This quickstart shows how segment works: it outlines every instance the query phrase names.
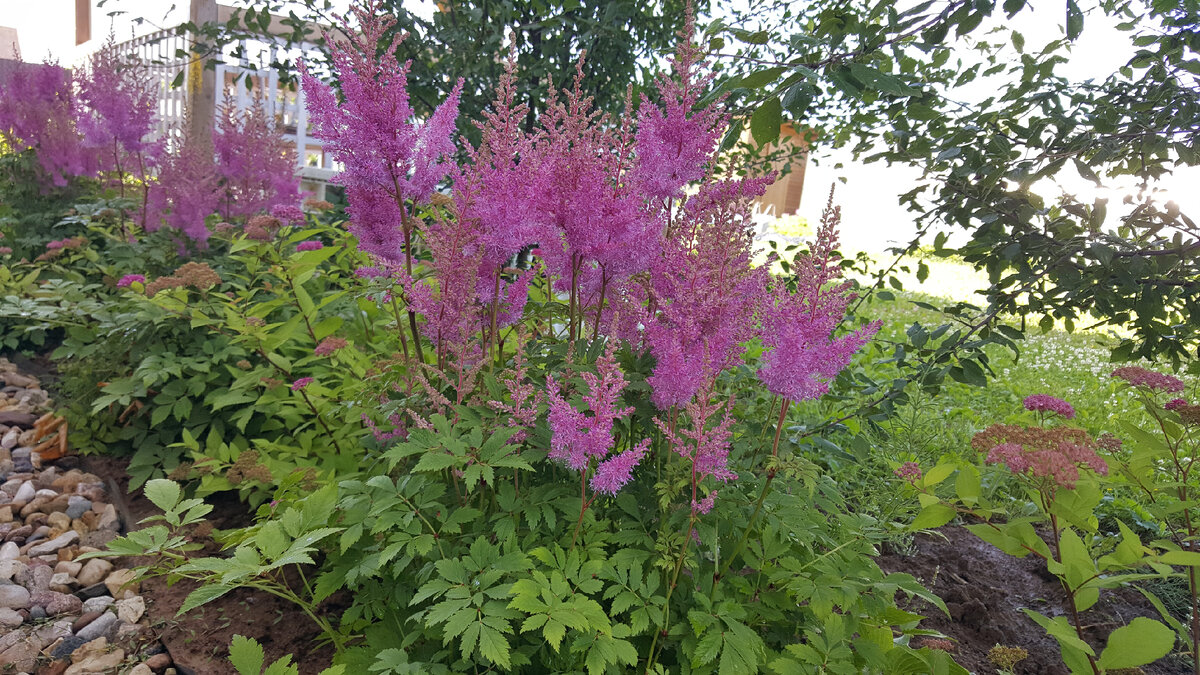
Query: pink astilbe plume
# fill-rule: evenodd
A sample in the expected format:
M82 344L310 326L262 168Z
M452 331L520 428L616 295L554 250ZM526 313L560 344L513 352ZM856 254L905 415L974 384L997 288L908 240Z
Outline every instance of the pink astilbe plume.
M158 100L157 85L142 64L122 63L111 36L109 42L90 58L88 66L78 78L79 99L82 105L77 117L77 126L84 144L96 153L101 171L117 171L142 175L148 170L145 154L150 148L149 135L153 127Z
M613 426L616 420L632 412L632 407L618 408L619 398L627 383L615 359L615 342L610 342L604 353L596 362L597 373L583 373L581 376L587 386L587 392L582 398L589 414L576 408L562 396L559 385L550 375L547 379L548 421L552 434L549 458L560 461L573 470L586 471L595 459L597 465L593 480L593 489L612 495L631 479L632 470L644 455L647 445L635 446L609 459L608 455L614 444Z
M509 259L524 248L537 242L541 232L537 201L535 197L540 158L533 150L533 136L523 130L528 114L528 105L515 103L515 58L510 56L501 77L491 109L483 112L483 122L475 122L481 133L480 147L467 149L468 160L454 188L460 217L477 221L481 231L480 242L485 250L484 259L485 271L480 285L486 285Z
M639 109L636 142L638 158L632 177L646 197L664 199L682 197L684 185L702 179L727 121L716 102L696 111L698 100L712 79L712 73L698 75L697 71L703 70L702 51L691 39L695 29L692 11L689 6L686 22L671 62L674 78L661 73L655 83L664 107L660 108L643 95Z
M655 422L662 432L673 450L693 465L693 485L698 485L704 478L711 477L722 482L736 479L737 475L729 466L729 455L731 440L731 428L734 421L732 414L732 399L724 400L713 398L707 389L704 394L693 399L683 406L691 425L679 430L672 430L671 426L656 417Z
M443 216L439 211L427 228L426 241L432 256L427 264L433 273L428 279L415 282L397 265L396 272L400 277L412 308L425 317L426 321L422 327L428 337L435 345L440 359L448 353L455 354L463 365L474 363L479 355L479 343L472 338L482 325L482 314L477 291L477 275L483 251L478 243L478 233L472 223L464 219Z
M33 148L45 179L57 186L66 186L68 176L94 175L96 168L95 153L84 146L74 121L80 104L74 94L70 72L53 63L33 64L16 61L2 61L0 65L0 134L15 152Z
M164 226L176 229L201 246L206 245L209 234L205 221L208 216L216 212L221 196L220 182L214 167L212 148L188 134L174 151L167 154L160 160L157 180L148 186L144 217L146 230L152 232Z
M498 379L508 395L508 401L488 400L488 407L507 415L507 426L521 429L510 438L510 443L519 443L527 438L527 430L535 425L544 396L527 377L527 365L523 346L528 336L519 335L517 339L518 346L514 358L514 363L511 369L503 373Z
M316 137L324 141L335 159L345 166L338 179L346 188L352 229L364 250L391 261L399 261L404 244L404 201L426 202L439 182L456 169L452 159L454 130L462 81L425 122L416 121L407 90L407 75L411 64L398 62L394 51L407 34L398 35L388 43L385 36L396 21L377 0L351 9L358 26L352 27L348 18L343 21L344 33L352 37L347 41L336 40L327 34L334 69L340 85L340 95L314 75L303 61L299 67Z
M799 401L818 398L828 390L829 382L848 365L852 357L879 329L881 322L874 322L836 339L832 335L843 319L848 304L855 297L849 291L850 283L836 283L841 273L837 261L837 228L841 211L832 204L832 192L809 255L799 257L795 264L796 292L790 292L782 278L772 279L769 297L762 310L762 339L764 350L758 376L769 391L788 400Z
M652 388L652 401L661 409L686 405L704 385L713 381L720 372L736 364L742 352L741 345L753 335L755 317L767 278L766 269L751 267L751 234L748 228L751 199L762 194L771 177L705 184L699 193L689 199L676 221L652 272L652 295L660 311L645 328L646 342L657 363L648 381Z
M222 190L220 213L226 219L247 219L258 214L270 212L277 206L289 206L299 211L299 182L296 176L296 155L294 145L285 140L266 112L262 96L258 95L251 107L241 110L231 105L224 106L220 113L219 122L213 136L213 144L218 160L216 167L221 180Z

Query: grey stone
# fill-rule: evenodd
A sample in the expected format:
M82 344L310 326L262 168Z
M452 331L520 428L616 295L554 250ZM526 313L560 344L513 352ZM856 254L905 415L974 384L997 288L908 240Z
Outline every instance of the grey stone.
M143 616L146 608L144 599L140 596L133 596L116 602L116 611L119 618L123 621L132 624L136 624Z
M26 564L17 560L5 558L0 558L0 581L7 581L12 580L23 572L27 568Z
M31 481L24 481L13 496L13 501L21 501L27 503L33 499L36 493L36 491Z
M0 546L0 560L11 560L16 558L20 555L19 546L13 542L7 542Z
M50 654L56 660L69 658L74 651L89 641L76 636L70 635L63 638L62 642L57 645Z
M114 604L115 600L110 596L104 595L91 598L83 602L82 609L85 613L92 612L102 612Z
M47 617L47 612L42 606L38 605L34 605L29 609L30 615L31 620L38 620L43 619Z
M80 539L78 531L70 530L47 542L31 547L28 551L29 556L38 556L53 553L60 549L77 542Z
M92 502L84 497L79 495L71 495L69 499L68 507L66 511L66 515L73 520L81 517L86 512L92 510Z
M105 613L81 629L75 636L81 639L86 643L101 637L110 638L114 636L120 625L120 620L115 613Z
M0 585L0 607L15 609L26 609L31 606L30 595L29 591L22 586L12 585Z

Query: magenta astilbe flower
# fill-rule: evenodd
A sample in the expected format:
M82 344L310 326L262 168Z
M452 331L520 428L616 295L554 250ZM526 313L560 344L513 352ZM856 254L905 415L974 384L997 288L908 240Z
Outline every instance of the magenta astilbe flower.
M715 505L715 501L718 491L713 489L707 496L700 500L693 500L691 504L692 508L698 513L704 515L708 514Z
M144 209L145 227L147 231L155 231L164 225L179 230L193 241L204 246L209 235L205 219L217 210L221 197L221 188L213 163L212 149L189 134L185 136L179 147L161 160L157 179L148 186Z
M575 471L586 471L592 460L603 462L614 444L613 425L616 420L632 412L632 407L616 408L618 401L627 383L615 359L615 344L610 342L604 354L596 362L597 373L584 373L580 375L589 389L582 399L590 415L576 408L561 395L559 384L549 375L547 379L547 395L549 403L549 424L552 434L549 458L562 462ZM644 447L641 451L610 466L602 483L606 490L611 489L614 493L623 483L617 485L622 475L628 480L628 474L644 454ZM632 448L624 453L635 452L638 448Z
M126 274L117 282L117 287L120 288L130 287L134 283L138 283L145 284L146 280L145 276L141 274Z
M764 304L762 320L762 341L765 349L757 376L772 393L792 401L811 400L824 394L833 378L848 365L852 357L879 329L881 322L875 322L838 338L831 337L844 316L846 308L854 296L848 291L849 283L831 285L841 275L837 262L837 227L841 212L832 203L832 193L809 255L798 258L794 266L797 280L797 291L791 294L781 279L773 279L770 289L770 299Z
M338 179L346 188L352 231L360 240L360 248L394 262L403 256L404 201L427 202L438 182L456 169L451 158L461 79L451 94L423 124L415 121L407 90L408 63L401 64L394 54L405 33L385 44L385 35L396 22L378 1L351 9L359 26L353 27L343 19L344 33L352 37L349 42L337 40L326 34L334 69L340 85L340 97L313 74L306 63L301 63L301 77L316 137L324 141L335 159L345 166Z
M91 56L88 66L78 78L80 101L83 105L77 117L77 125L84 144L96 153L102 171L118 171L141 174L146 169L144 157L138 157L149 148L148 136L153 127L158 100L157 84L151 79L145 66L139 63L122 63L111 36L107 45Z
M1036 394L1027 397L1023 400L1023 404L1026 410L1037 412L1048 412L1060 415L1066 419L1071 419L1075 417L1075 410L1070 404L1059 398L1050 395L1042 394Z
M518 346L512 368L497 379L505 388L508 397L507 401L489 400L488 405L491 409L507 414L507 426L522 429L510 438L510 443L519 443L527 438L527 429L532 428L536 422L541 404L544 400L542 392L537 389L532 381L527 380L527 367L523 348ZM526 336L518 335L518 345L523 345Z
M691 8L671 63L675 78L662 73L655 83L664 107L660 108L643 95L638 114L638 127L636 138L638 158L633 178L647 197L663 199L680 197L684 186L705 177L706 167L724 130L726 120L719 108L719 100L697 111L696 106L712 75L698 76L695 71L702 69L701 50L691 39L695 29Z
M706 390L683 406L690 424L685 428L673 431L669 425L655 417L655 422L675 452L694 465L694 484L699 484L704 478L711 477L722 482L736 479L737 475L729 466L729 454L732 434L731 427L734 420L732 413L732 400L713 399ZM719 421L710 425L711 421L719 417Z
M645 439L633 447L599 463L590 482L591 487L597 492L613 496L632 479L632 472L644 457L650 445L650 439Z
M766 279L766 268L752 268L751 239L748 229L751 199L762 194L770 178L707 184L688 200L651 272L651 293L659 312L645 327L645 341L657 363L649 379L654 404L661 409L684 405L722 371L738 363L744 343L751 338Z
M296 249L298 252L313 251L323 249L323 242L316 240L306 240L297 244Z
M35 64L4 60L0 65L0 134L15 152L33 148L44 177L57 186L66 186L67 177L93 175L96 170L95 153L85 147L75 124L79 104L74 95L70 72L53 63Z
M303 377L294 381L290 386L292 391L298 391L302 390L314 382L314 378L310 377Z
M299 208L299 182L295 172L297 163L294 145L285 140L266 111L260 95L251 107L240 110L231 104L223 107L213 137L213 145L218 158L216 167L222 186L221 215L227 219L246 219L283 206L287 217L278 219L304 221Z
M473 223L465 219L444 217L438 212L433 223L428 224L425 240L433 258L428 264L433 272L428 281L414 282L403 271L398 271L410 306L426 318L422 329L435 345L440 355L455 353L461 365L468 365L478 358L480 351L478 341L472 338L483 324L478 295L477 277L482 251L477 242L478 233Z
M1146 369L1139 366L1125 366L1116 369L1111 376L1124 380L1134 387L1144 387L1153 391L1161 391L1169 393L1176 393L1182 391L1185 387L1184 382L1178 378Z

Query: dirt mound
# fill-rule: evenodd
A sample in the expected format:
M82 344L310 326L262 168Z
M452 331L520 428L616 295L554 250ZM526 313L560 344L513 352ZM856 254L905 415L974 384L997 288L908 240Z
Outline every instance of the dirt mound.
M1007 555L959 527L949 527L916 536L911 551L886 552L877 561L886 572L909 572L945 601L951 616L919 600L909 609L930 617L921 626L942 632L956 642L955 660L975 674L997 673L996 667L987 660L987 651L997 644L1025 648L1030 655L1015 668L1020 675L1069 675L1062 664L1057 643L1021 610L1025 607L1051 617L1067 613L1066 595L1057 579L1047 572L1044 562L1032 555L1020 559ZM1111 631L1139 616L1160 619L1156 610L1134 589L1103 590L1098 604L1083 614L1085 639L1099 651ZM1149 675L1182 675L1193 672L1185 658L1172 655L1142 669Z

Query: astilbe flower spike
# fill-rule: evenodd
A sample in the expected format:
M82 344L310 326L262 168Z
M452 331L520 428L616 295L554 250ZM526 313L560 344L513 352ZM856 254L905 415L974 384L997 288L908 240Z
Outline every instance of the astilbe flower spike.
M77 79L81 108L77 116L77 127L84 145L94 151L101 171L115 171L140 175L144 178L149 169L146 153L152 151L149 135L153 127L158 100L157 84L151 79L144 65L136 63L122 63L111 36L108 43L90 57L88 65Z
M632 478L632 471L647 451L649 439L612 457L608 456L614 445L613 427L616 420L632 412L632 407L617 408L619 398L627 383L615 359L615 342L610 342L604 353L596 362L597 373L584 372L581 376L589 390L582 398L590 415L578 409L562 396L559 384L549 375L547 379L548 421L552 434L549 458L563 463L573 470L584 472L596 461L596 468L593 478L593 489L608 494L614 494Z
M385 36L396 22L378 0L351 9L358 25L352 28L348 17L343 19L344 33L352 37L346 42L326 34L334 69L340 84L340 98L330 86L320 81L305 62L300 63L301 78L316 137L323 140L336 161L345 166L338 179L346 189L352 232L359 238L361 249L394 263L404 258L407 218L405 201L426 202L441 179L456 171L452 159L454 130L462 81L424 123L416 122L407 91L408 63L399 63L394 52L407 34L401 34L387 42Z
M696 71L702 70L701 49L691 39L695 29L693 12L689 4L686 18L674 56L670 60L674 77L661 73L656 81L656 87L663 102L663 108L654 105L644 94L639 108L636 138L637 162L631 176L646 197L664 199L682 197L684 185L704 178L706 167L722 134L726 119L716 102L696 111L700 96L713 77L711 73L699 77Z
M54 63L34 64L17 61L0 61L0 134L14 151L19 152L32 148L36 151L36 157L44 177L55 186L66 186L68 177L91 175L96 171L95 154L84 145L74 121L80 105L74 94L70 72Z
M216 167L222 183L221 214L226 219L246 219L282 205L289 205L299 211L299 183L295 174L296 162L294 146L286 141L275 127L266 110L261 93L248 108L239 110L236 106L226 105L219 112L218 124L213 135L213 145L218 158Z
M217 210L221 197L221 187L213 162L212 147L188 133L175 151L168 154L160 161L157 180L148 186L144 210L145 229L152 232L165 225L181 232L202 248L206 245L209 235L205 219Z
M763 307L762 326L763 358L757 375L770 392L791 401L812 400L826 393L831 380L848 365L851 358L879 329L881 322L876 321L839 338L833 338L832 334L840 323L853 296L849 291L850 283L831 285L840 275L836 254L840 209L832 204L832 191L810 254L797 259L795 266L797 290L792 294L780 278L772 279L770 297Z

